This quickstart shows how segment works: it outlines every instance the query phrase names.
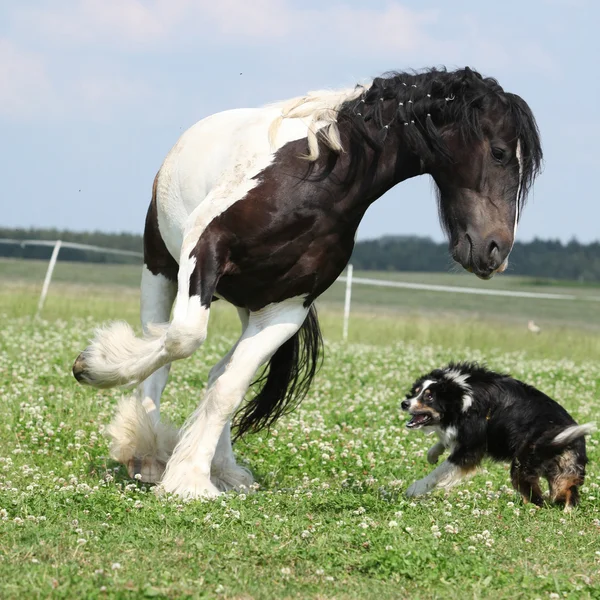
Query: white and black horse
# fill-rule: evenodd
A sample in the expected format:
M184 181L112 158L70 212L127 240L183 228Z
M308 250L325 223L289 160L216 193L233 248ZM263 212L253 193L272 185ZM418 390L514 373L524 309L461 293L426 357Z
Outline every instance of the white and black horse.
M91 344L77 359L72 371L79 382L98 387L140 384L138 399L122 403L111 427L112 455L145 481L160 481L164 490L185 497L211 496L252 483L251 473L236 464L230 437L231 422L260 366L268 362L260 393L237 414L238 435L269 425L305 393L317 368L321 339L313 301L333 283L349 261L359 223L369 205L402 180L425 174L431 175L439 191L439 210L454 260L483 279L505 270L526 193L538 172L542 156L538 131L531 110L519 96L504 92L498 83L467 68L451 72L434 69L419 73L393 73L351 90L314 92L302 97L256 109L231 110L205 118L185 132L170 152L156 176L144 233L144 265L141 288L141 318L145 337L140 338L123 322L99 330ZM172 361L189 357L205 341L211 303L220 297L237 307L243 330L239 340L210 372L206 394L181 431L173 433L159 420L159 404Z

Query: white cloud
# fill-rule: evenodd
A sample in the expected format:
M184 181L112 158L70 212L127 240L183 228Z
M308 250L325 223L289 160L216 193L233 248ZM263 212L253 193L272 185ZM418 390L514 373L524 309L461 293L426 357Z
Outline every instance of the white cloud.
M261 45L273 52L301 57L318 72L318 62L342 56L354 61L358 58L380 63L381 69L432 64L462 65L469 64L488 72L537 69L548 74L554 67L554 60L533 40L515 40L509 44L470 15L454 15L452 23L444 10L411 9L393 0L381 8L325 2L319 10L290 0L53 0L42 4L16 4L9 15L7 30L11 37L0 43L0 113L23 115L53 110L67 114L72 110L91 111L90 117L99 116L119 107L138 104L141 95L150 96L154 87L160 94L161 65L156 70L156 76L144 83L135 67L134 56L146 60L146 53L215 52L210 60L217 60L220 47L243 49ZM374 73L358 74L366 78Z
M64 44L95 44L101 41L113 47L155 46L160 43L171 43L213 40L255 42L263 43L286 37L296 42L304 40L307 45L323 43L356 47L356 52L380 48L404 50L413 49L424 41L430 41L423 30L438 14L434 11L414 11L392 2L383 10L353 7L341 4L326 5L317 10L286 0L156 0L144 2L140 0L83 0L75 1L55 0L50 6L22 8L15 13L15 20L21 29L31 29L53 41Z
M39 54L25 51L9 40L0 38L0 114L13 118L25 117L45 110L45 103L51 94L51 85L43 59Z
M152 2L143 2L139 0L57 0L50 5L37 7L28 6L15 11L15 22L21 30L30 29L56 43L82 45L103 42L112 46L123 43L130 44L151 43L173 33L174 28L184 17L191 3L189 0L156 0Z

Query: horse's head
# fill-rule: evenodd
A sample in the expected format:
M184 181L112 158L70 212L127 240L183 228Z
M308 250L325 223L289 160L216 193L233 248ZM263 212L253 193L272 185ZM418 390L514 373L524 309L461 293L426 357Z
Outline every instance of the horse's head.
M451 74L457 77L444 99L445 106L438 114L438 131L444 143L443 152L436 153L428 169L438 186L441 222L448 233L452 257L466 269L485 279L506 268L509 254L513 246L519 215L529 188L539 169L542 156L538 130L533 116L528 106L520 97L505 93L495 80L485 79L468 69Z

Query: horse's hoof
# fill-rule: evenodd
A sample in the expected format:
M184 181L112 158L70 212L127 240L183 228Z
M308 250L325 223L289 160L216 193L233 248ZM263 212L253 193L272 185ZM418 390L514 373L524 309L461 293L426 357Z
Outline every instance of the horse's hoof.
M81 352L73 364L72 371L75 378L79 383L85 384L89 383L89 379L87 375L87 366L85 361L84 352Z
M233 490L237 491L250 492L251 487L254 483L254 478L249 470L235 463L220 467L211 467L211 482L222 492Z
M161 479L164 473L166 466L166 464L151 457L141 459L133 458L128 461L126 466L130 478L146 483L158 483Z
M211 499L220 496L222 493L212 482L208 476L200 472L198 468L189 461L185 461L175 466L171 466L158 487L157 493L169 493L188 500L197 499Z

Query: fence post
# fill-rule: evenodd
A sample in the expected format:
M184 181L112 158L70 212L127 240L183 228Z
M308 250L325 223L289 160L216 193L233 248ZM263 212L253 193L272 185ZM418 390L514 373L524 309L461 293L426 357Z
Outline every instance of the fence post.
M48 290L51 280L53 272L55 266L62 242L61 240L57 240L55 244L53 250L49 263L46 274L41 294L39 301L37 310L36 317L39 317L43 308Z
M348 264L346 278L346 285L345 296L344 311L343 334L343 340L346 341L348 336L348 330L350 311L352 286L353 266L352 264Z

